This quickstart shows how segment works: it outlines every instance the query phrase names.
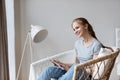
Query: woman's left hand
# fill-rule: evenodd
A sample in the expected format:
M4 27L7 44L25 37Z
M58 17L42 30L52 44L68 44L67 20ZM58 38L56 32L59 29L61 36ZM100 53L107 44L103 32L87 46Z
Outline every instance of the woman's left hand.
M91 68L87 68L86 71L87 73L91 75L93 71L92 70Z
M69 65L63 64L60 66L64 68L64 70L68 71L70 67L68 66Z

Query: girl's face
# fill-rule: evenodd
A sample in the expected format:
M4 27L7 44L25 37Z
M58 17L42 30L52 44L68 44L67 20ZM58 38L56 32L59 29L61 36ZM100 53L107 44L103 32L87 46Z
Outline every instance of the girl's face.
M74 22L73 23L73 30L76 36L81 37L83 37L87 29L87 27L86 26L81 24L80 22L76 21Z

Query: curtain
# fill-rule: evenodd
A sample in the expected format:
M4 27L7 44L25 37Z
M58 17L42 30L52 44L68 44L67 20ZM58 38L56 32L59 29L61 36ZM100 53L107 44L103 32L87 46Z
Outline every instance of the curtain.
M6 19L6 15L5 4L5 0L0 0L0 80L9 80L9 69L8 65L9 67L8 62L8 46L7 41L8 43L7 38L7 26L6 22L7 24Z

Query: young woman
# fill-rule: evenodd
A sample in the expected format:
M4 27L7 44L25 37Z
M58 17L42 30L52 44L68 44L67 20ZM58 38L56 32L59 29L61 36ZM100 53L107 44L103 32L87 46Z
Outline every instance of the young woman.
M50 66L45 69L40 75L38 79L39 80L51 80L51 78L54 78L58 80L72 80L74 69L74 68L77 64L78 63L82 63L86 61L97 57L97 55L99 52L101 47L104 47L99 41L96 36L94 31L91 25L86 19L81 17L82 18L77 18L73 20L72 25L73 30L76 36L80 38L75 42L75 53L76 51L75 59L75 63L68 64L60 62L60 61L55 60L51 60L52 63L56 65L59 64L62 68L54 66ZM91 75L92 73L92 68L87 68L86 71L86 75ZM79 75L81 75L81 71L82 71L81 69ZM91 80L90 78L89 76L89 80ZM84 80L84 78L82 79Z

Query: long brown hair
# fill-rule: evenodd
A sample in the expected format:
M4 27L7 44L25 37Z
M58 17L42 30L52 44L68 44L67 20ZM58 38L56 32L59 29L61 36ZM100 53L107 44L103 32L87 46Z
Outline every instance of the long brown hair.
M88 20L82 17L78 18L77 18L73 20L72 25L73 27L73 23L77 21L79 21L82 25L86 25L87 23L88 27L88 30L89 34L100 42L103 48L107 48L112 50L113 51L110 47L105 46L97 39L99 38L97 38L92 26L91 25L88 21Z

